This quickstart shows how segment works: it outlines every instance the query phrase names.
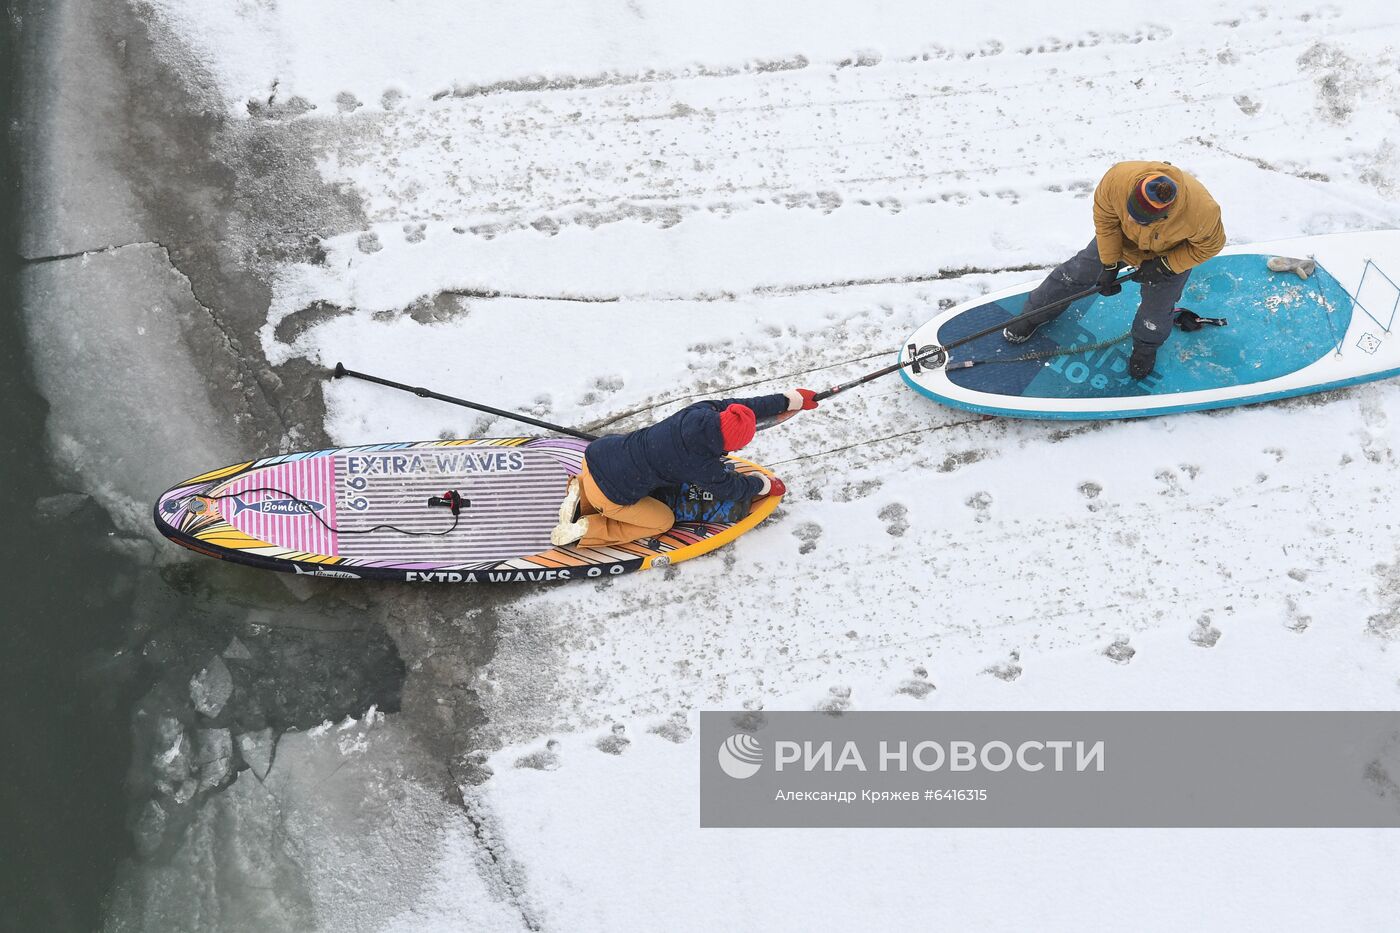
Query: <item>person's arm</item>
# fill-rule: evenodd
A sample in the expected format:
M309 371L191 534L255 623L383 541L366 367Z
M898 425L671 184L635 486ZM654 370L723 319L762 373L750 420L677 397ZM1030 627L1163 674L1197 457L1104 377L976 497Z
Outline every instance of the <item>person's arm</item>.
M1178 274L1189 270L1218 254L1224 248L1226 237L1222 223L1217 212L1213 224L1207 224L1190 237L1167 252L1165 257L1171 270Z
M1105 175L1096 189L1093 200L1093 216L1097 246L1101 263L1106 267L1114 266L1123 260L1123 236L1120 213L1124 208L1124 204L1116 203L1117 191L1114 168Z
M740 404L749 407L754 413L757 419L770 418L789 410L790 404L788 396L782 393L749 398L741 398L718 400L711 403L718 411L722 411L732 404Z
M726 460L716 459L707 464L705 469L697 473L691 480L713 494L717 499L730 500L752 499L763 492L765 484L757 474L740 474L729 467Z

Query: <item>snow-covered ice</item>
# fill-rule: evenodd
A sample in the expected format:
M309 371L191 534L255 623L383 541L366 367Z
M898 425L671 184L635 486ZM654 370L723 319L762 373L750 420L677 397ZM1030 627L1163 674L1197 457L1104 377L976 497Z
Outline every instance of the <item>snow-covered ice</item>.
M967 928L1386 928L1395 917L1397 836L1389 831L700 831L695 730L701 709L1391 709L1400 701L1400 583L1394 443L1400 388L1394 381L1249 409L1110 425L996 421L926 403L893 379L860 388L760 436L749 452L783 476L793 492L773 519L722 552L683 566L599 583L512 592L457 615L388 593L414 696L470 691L483 716L444 762L410 715L235 743L252 768L207 801L170 864L130 866L114 904L114 930L156 923L230 929L251 917L268 929L822 929L933 925ZM830 384L879 365L936 309L1040 275L1091 236L1088 193L1112 161L1164 157L1198 175L1222 205L1231 243L1400 225L1400 17L1389 3L1283 2L1237 10L1198 0L1074 9L1006 0L953 11L922 3L516 4L141 0L167 56L211 75L223 113L252 127L303 123L320 183L357 203L362 226L325 235L313 260L265 258L270 297L255 348L271 366L347 366L595 430L641 426L691 398ZM511 424L348 381L327 386L324 434L337 443L516 433ZM108 505L135 516L125 491L103 485L114 456L71 439L109 434L55 370L76 353L52 319L35 334L55 402L54 445ZM434 631L482 626L494 618L488 661L474 669L429 655ZM220 462L227 439L154 437L152 455ZM153 306L150 318L91 321L140 359L132 328L179 329ZM138 369L116 405L135 408L156 378ZM113 437L122 472L149 470Z

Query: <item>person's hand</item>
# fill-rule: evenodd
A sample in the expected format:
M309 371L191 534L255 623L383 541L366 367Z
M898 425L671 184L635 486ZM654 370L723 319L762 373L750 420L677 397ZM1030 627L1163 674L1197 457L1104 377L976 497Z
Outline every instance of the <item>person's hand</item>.
M1104 265L1098 278L1096 285L1100 293L1105 296L1117 295L1122 290L1122 286L1115 281L1117 274L1124 264L1119 262L1109 265Z
M764 485L756 498L772 495L781 497L786 494L787 490L785 485L780 478L766 474L760 474L760 479Z
M1176 274L1167 263L1164 257L1157 256L1149 259L1141 264L1131 277L1134 281L1148 285L1156 284Z
M816 409L819 405L815 399L816 394L813 390L802 388L788 389L783 393L788 401L788 411L807 411Z

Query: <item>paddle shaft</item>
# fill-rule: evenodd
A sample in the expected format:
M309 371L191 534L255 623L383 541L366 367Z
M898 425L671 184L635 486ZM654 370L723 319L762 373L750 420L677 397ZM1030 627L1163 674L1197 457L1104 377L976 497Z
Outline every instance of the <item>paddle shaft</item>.
M933 345L926 354L913 356L908 360L892 364L848 382L840 384L815 394L814 399L820 401L905 368L917 362L922 362L980 338L1042 314L1060 308L1101 291L1098 285L1041 307L1024 312L1006 321L983 329L943 345ZM1129 279L1134 272L1130 271L1114 280L1114 284L1119 284Z
M429 398L509 419L558 433L568 435L588 441L596 440L597 436L523 415L439 393L422 387L416 387L348 369L341 363L337 363L333 372L334 379L349 376L384 386L412 393L421 398Z
M1012 325L1100 292L1098 285L1039 308L1024 312L1002 323L985 328L944 345L931 347L928 353L912 357L908 360L889 365L855 379L815 393L814 400L821 401L935 356ZM430 398L590 441L596 440L597 436L523 415L443 394L421 387L417 387L348 369L338 361L333 372L334 379L349 376L384 386L412 393L421 398ZM783 413L773 419L763 419L756 427L761 430L785 421L792 413ZM1114 285L1131 278L1131 271L1115 279Z

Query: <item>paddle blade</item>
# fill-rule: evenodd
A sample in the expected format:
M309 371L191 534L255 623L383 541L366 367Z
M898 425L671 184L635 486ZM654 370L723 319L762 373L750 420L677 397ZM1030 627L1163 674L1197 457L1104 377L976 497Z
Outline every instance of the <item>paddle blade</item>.
M773 427L782 423L799 413L796 411L785 411L774 416L757 420L755 424L755 431L761 431Z

